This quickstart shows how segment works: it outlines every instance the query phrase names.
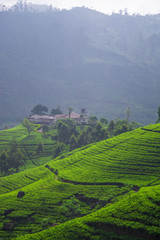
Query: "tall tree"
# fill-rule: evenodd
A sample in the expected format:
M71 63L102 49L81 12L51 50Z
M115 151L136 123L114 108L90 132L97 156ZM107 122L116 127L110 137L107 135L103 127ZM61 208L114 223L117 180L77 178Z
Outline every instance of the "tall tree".
M70 130L66 123L60 122L59 123L57 128L58 130L58 135L59 141L64 143L68 144L70 137Z
M60 107L59 105L58 107L54 109L54 107L51 111L51 115L53 115L53 116L57 114L62 114L62 110L61 112Z
M79 136L78 141L78 147L81 147L87 144L86 139L86 133L84 129Z
M18 143L14 140L13 140L9 143L9 147L7 151L4 150L1 154L0 157L0 168L2 172L7 172L9 169L13 168L17 170L18 170L19 166L23 165L24 163L24 156L22 152Z
M58 142L54 145L53 150L53 158L55 158L59 155L63 153L65 150L65 144L61 142Z
M1 153L0 158L0 168L1 172L7 172L7 171L9 168L9 157L6 151L5 150Z
M29 135L30 135L30 134L34 129L33 124L26 118L25 117L21 124L24 125L22 126L26 128Z
M108 124L108 120L106 118L102 117L100 120L101 123L104 124Z
M115 128L115 124L113 120L112 119L109 123L108 128L108 132L111 134L109 135L113 135L114 130Z
M74 134L72 134L72 136L70 138L69 142L70 146L70 150L74 150L77 146L77 142L76 138Z
M73 108L71 107L68 108L69 114L69 119L73 110Z
M45 125L43 125L42 130L42 131L44 135L49 132L49 126Z
M39 104L35 106L31 111L32 114L40 115L44 115L44 114L48 113L48 108L46 106Z
M95 116L90 116L89 118L89 122L88 120L89 124L93 124L93 125L97 123L97 117Z
M129 106L128 106L125 112L127 124L129 124L129 122L131 114L131 110Z

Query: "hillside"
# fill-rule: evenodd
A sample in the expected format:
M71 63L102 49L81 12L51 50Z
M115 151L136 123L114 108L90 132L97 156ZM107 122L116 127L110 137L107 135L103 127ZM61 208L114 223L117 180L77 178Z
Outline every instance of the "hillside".
M76 8L69 11L60 11L32 12L28 11L20 12L12 11L0 12L0 30L1 34L0 49L0 79L1 83L0 92L0 126L4 126L8 122L13 122L28 115L33 107L33 105L40 104L46 105L50 108L60 105L64 111L71 105L75 111L79 111L84 106L87 110L89 115L103 116L110 120L117 117L122 118L127 107L130 106L132 114L132 120L138 121L144 124L149 124L156 120L156 111L159 105L159 93L160 89L159 80L160 73L159 66L159 49L160 51L159 38L160 34L159 27L159 15L134 16L115 14L110 16L91 10L83 8Z
M160 234L159 215L160 189L160 179L159 175L160 171L160 150L159 146L160 138L160 124L145 127L96 143L81 148L60 156L52 160L48 156L48 163L45 156L45 164L16 174L0 178L0 235L3 240L19 237L18 239L61 239L107 239L107 235L111 239L159 239ZM22 197L17 197L19 192L23 193ZM19 131L15 129L16 135ZM28 233L33 235L29 235L23 236Z
M57 240L61 239L64 240L68 240L72 239L75 240L86 239L84 240L92 239L99 240L108 239L113 239L138 240L147 239L158 240L160 235L159 214L160 187L158 186L143 188L137 193L131 192L126 198L121 200L117 203L109 204L105 207L85 217L66 222L66 223L56 226L37 234L29 235L24 236L23 239L26 240L32 239L33 240L43 239L48 240L53 239ZM18 240L23 238L19 238L15 238Z
M36 130L39 126L35 124L35 132L34 130L30 136L27 131L22 125L19 125L15 127L10 129L0 131L0 153L4 150L9 148L9 144L14 140L18 143L21 150L24 156L25 164L21 167L21 171L22 170L35 167L40 165L48 161L48 157L52 154L53 147L53 143L54 143L48 135L48 137L41 134ZM37 146L40 142L42 143L44 147L43 152L39 157L36 153Z

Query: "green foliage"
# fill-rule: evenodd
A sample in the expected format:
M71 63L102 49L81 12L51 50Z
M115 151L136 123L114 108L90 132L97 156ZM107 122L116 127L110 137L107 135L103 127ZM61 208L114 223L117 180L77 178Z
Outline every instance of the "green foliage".
M40 233L29 235L24 236L24 240L28 240L30 239L35 240L42 239L49 240L52 236L56 240L62 239L66 240L75 239L107 239L136 240L155 239L159 239L160 234L159 211L159 207L157 203L160 199L160 186L155 186L153 187L143 188L137 193L130 192L125 198L123 198L118 202L113 204L109 204L99 210L88 215L82 218L78 218L61 224L55 228L51 228L46 231ZM20 238L16 239L19 240Z
M30 135L33 130L34 132L34 128L32 123L26 118L24 118L21 124L22 124L22 126L26 128L29 135Z
M66 144L69 144L70 139L73 134L76 135L77 135L76 125L74 121L70 119L65 119L58 121L55 127L56 130L57 128L58 136L58 140Z
M96 132L100 132L100 131L102 128L102 124L99 122L98 122L95 127Z
M25 168L32 167L36 165L40 165L47 162L47 157L52 155L53 150L53 146L55 145L57 141L65 141L66 146L65 147L65 151L62 147L62 153L67 152L76 148L77 147L81 147L94 142L101 140L106 139L110 136L107 129L107 125L101 125L98 121L97 125L90 126L84 125L77 126L73 120L69 119L64 119L58 122L53 128L49 128L48 137L43 136L41 133L36 131L40 126L32 124L34 131L29 135L26 134L25 128L20 125L12 129L4 130L6 131L1 131L0 140L0 148L1 152L7 148L7 141L11 141L13 138L17 140L21 147L22 153L23 151L25 161L23 167L22 166L18 169L24 170ZM65 139L63 135L62 123L66 124L68 129L67 134ZM117 120L115 123L117 128L118 124L120 126L126 121L122 120ZM129 123L128 131L133 125L133 128L138 127L137 123ZM39 151L39 143L42 143L43 147L43 151ZM44 124L44 132L46 127L48 132L48 126ZM58 154L54 155L58 157L61 153L58 149ZM71 139L74 141L71 147L70 142ZM72 135L74 135L76 139L72 139ZM60 138L59 136L58 132L60 134Z
M72 133L68 125L70 137L74 134L79 141L81 135L80 147L90 142L91 145L64 155L52 160L50 156L54 143L43 137L40 133L34 132L31 136L27 136L25 128L20 127L0 132L0 144L1 154L3 165L8 159L8 143L14 136L25 156L28 166L33 169L9 176L0 178L0 237L8 240L20 235L19 239L70 239L74 240L83 239L159 239L160 233L159 212L160 192L159 183L160 163L159 138L160 126L151 126L123 134L98 143L93 143L106 134L108 129L100 126L88 128L78 134ZM3 103L1 111L1 122L10 118L14 119L19 114L24 114L30 104L35 101L35 96L42 100L44 92L48 92L46 98L49 102L58 99L66 105L74 99L75 107L82 103L87 103L91 112L104 113L110 119L116 115L118 116L124 111L124 107L131 103L133 107L134 117L144 122L150 122L154 120L155 107L159 100L159 70L158 65L160 61L159 46L159 14L153 16L147 15L143 17L136 15L132 16L114 13L110 16L106 16L83 9L75 9L69 13L65 12L57 13L34 13L16 14L11 11L7 12L1 12L1 26L1 92L0 99ZM97 199L96 206L103 200L107 206L99 210L91 203L93 213L83 218L69 221L75 214L62 214L66 212L75 212L73 203L69 201L75 195L85 203ZM110 126L108 130L110 136L131 130L132 126L124 122L116 125L116 120L114 130ZM43 158L34 157L38 142L43 142ZM59 226L40 232L43 227L43 220L45 227L59 222ZM21 199L17 199L17 194L21 189L27 194ZM62 28L56 27L60 14L63 20ZM19 6L14 8L17 13L25 7L19 0ZM22 94L17 94L17 91L8 92L8 86L14 90L16 85ZM155 92L156 88L157 95L153 95L151 104L148 104L151 92ZM50 168L42 167L35 167L46 162ZM73 24L68 34L68 21ZM84 31L77 31L79 26L85 26ZM140 192L135 192L135 186L141 187ZM36 36L40 36L38 44L35 43ZM8 224L9 232L2 229ZM96 28L91 27L94 22L98 22ZM58 170L58 178L54 173L54 169ZM85 215L92 211L84 209ZM127 48L123 46L122 42L126 42ZM54 89L60 89L61 95ZM83 37L82 32L87 33L87 42L85 33ZM25 233L33 233L25 237ZM50 27L51 22L56 26ZM21 33L21 40L17 33ZM63 43L56 40L63 39ZM84 17L79 17L79 12ZM64 52L59 51L63 47ZM113 202L116 196L117 202ZM14 172L13 168L8 170ZM74 41L69 41L70 37Z
M129 121L127 120L121 120L117 118L116 121L111 120L109 123L108 128L107 128L109 133L111 137L114 136L119 135L119 134L134 130L135 129L141 127L142 125L134 121L133 121L129 123Z
M108 132L99 121L92 129L92 141L90 142L95 142L109 138L108 137Z
M14 237L20 235L19 239L45 239L49 238L60 239L92 239L94 235L98 239L112 239L111 237L118 239L116 231L121 231L120 239L131 239L132 234L138 237L137 233L141 234L142 239L145 239L147 233L148 239L154 239L154 234L160 235L159 212L160 190L159 184L160 160L159 148L160 136L160 124L142 128L96 143L84 147L58 157L52 160L49 156L48 161L45 165L5 177L0 177L0 217L1 227L0 234L6 239L14 239ZM93 129L100 131L104 128L98 124L97 126L85 128L84 132L92 133ZM7 221L9 226L17 226L11 231L6 231L2 230ZM21 199L17 198L17 193L24 190L25 194ZM34 136L27 136L28 142L32 141L35 142ZM24 236L27 232L32 232L32 235ZM78 217L85 215L82 219ZM40 136L40 133L34 134ZM56 226L51 228L48 226Z
M92 125L96 124L97 120L97 117L95 116L90 116L88 120L88 123Z
M60 107L59 105L58 107L54 109L54 107L51 111L51 115L53 116L58 114L62 114L62 110L61 112Z
M74 134L71 135L73 136L71 136L69 141L70 149L71 151L75 149L76 147L77 149L77 140Z
M138 185L146 184L154 179L158 178L159 166L157 157L159 153L158 143L159 135L158 131L159 127L157 127L157 130L149 131L141 129L138 129L134 131L125 133L113 138L106 139L103 143L102 141L92 145L83 152L83 154L75 153L73 158L72 155L65 160L63 158L63 168L61 165L61 160L56 161L54 165L56 169L64 169L59 172L59 176L63 178L70 179L73 181L80 181L84 182L88 181L92 182L99 181L112 181L110 182L118 181L120 176L121 182L125 181L125 183ZM72 171L65 170L65 167L68 166L68 163L72 164ZM101 167L99 164L99 158L103 163ZM156 160L153 161L153 155L156 155ZM152 176L151 171L151 165L154 173ZM83 132L83 137L85 140L85 132ZM89 173L88 170L88 165L89 166ZM75 168L74 163L76 163Z
M42 228L44 229L48 227L49 225L49 218L43 218L41 222Z
M108 138L108 132L105 128L101 128L100 131L97 132L96 142L97 141L99 141L104 140Z
M19 171L22 170L29 168L32 168L39 165L44 164L48 161L48 157L52 155L53 146L54 142L49 137L47 138L43 136L44 135L39 132L37 132L37 129L41 126L37 125L34 125L34 131L29 136L26 130L22 125L19 125L14 128L5 130L2 130L0 136L0 155L4 149L5 150L7 151L9 147L8 143L15 139L19 146L21 151L22 152L24 156L24 160L23 165L19 166ZM37 149L37 145L41 142L43 145L43 151L41 151L39 155L36 155Z
M112 136L115 128L115 124L113 120L112 119L109 123L108 128L108 130L111 136Z
M118 125L115 130L114 133L114 135L117 135L128 131L129 129L128 125L126 124L121 124L123 125Z
M3 151L0 156L0 166L1 172L3 172L7 173L9 169L14 169L18 170L19 167L24 164L24 156L18 144L15 140L12 140L9 144L9 149L7 150L3 150Z
M77 133L76 127L77 129L77 127L75 122L71 119L64 119L60 120L60 122L62 122L66 124L68 126L71 133L76 135ZM59 120L57 124L59 125L59 124Z
M102 117L101 119L100 117L100 122L103 124L108 124L108 120L107 119Z
M58 137L59 141L60 141L67 144L69 142L70 134L70 130L68 126L66 125L68 124L66 124L62 122L63 123L59 123L58 128Z
M54 146L52 155L53 157L54 158L55 158L61 154L63 154L64 153L66 149L66 145L65 144L61 142L57 142Z
M108 133L107 129L103 127L103 125L99 122L96 123L98 124L95 124L92 126L87 127L86 130L81 131L81 132L78 137L78 146L81 147L91 143L106 139L108 138Z
M143 126L143 125L135 121L132 121L129 125L129 131L132 130L134 130Z
M42 131L44 135L47 135L45 134L49 132L49 126L45 125L42 126Z
M67 217L71 216L74 217L80 214L80 207L79 203L75 197L71 197L70 199L64 200L63 200L61 208L62 213L66 215Z
M9 144L9 148L8 152L9 162L12 164L9 164L11 168L12 167L16 167L14 168L18 169L19 165L23 164L23 157L24 157L18 144L15 140L11 141Z
M32 114L41 115L46 114L48 112L48 108L46 106L39 104L35 106L31 111Z
M4 149L0 156L0 164L1 172L7 172L10 167L9 166L9 157L6 151Z

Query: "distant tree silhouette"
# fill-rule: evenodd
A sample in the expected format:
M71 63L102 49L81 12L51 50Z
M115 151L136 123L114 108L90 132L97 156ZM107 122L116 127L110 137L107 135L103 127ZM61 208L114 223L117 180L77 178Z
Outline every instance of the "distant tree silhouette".
M108 131L112 136L115 128L115 124L113 120L112 120L109 122Z
M53 116L57 114L62 114L62 110L61 112L60 107L59 105L57 108L51 110L51 115L53 115Z
M160 122L160 107L159 105L157 113L158 115L158 120L157 118L156 123Z
M131 110L129 106L128 107L125 112L127 124L128 124L130 119L131 111Z
M88 120L89 124L96 124L97 122L97 117L95 116L90 116L89 118L89 122Z
M48 112L48 108L47 107L40 104L39 104L35 106L31 111L32 114L41 115L43 115L47 113Z

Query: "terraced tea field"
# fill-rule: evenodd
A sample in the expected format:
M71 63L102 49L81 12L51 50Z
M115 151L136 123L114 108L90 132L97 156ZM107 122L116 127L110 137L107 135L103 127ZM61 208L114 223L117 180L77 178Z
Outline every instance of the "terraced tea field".
M70 240L91 239L96 240L111 239L140 240L144 239L153 240L158 240L160 235L160 223L159 219L160 215L160 186L145 187L142 187L139 192L136 193L132 191L125 196L117 202L112 204L109 204L97 211L84 217L72 220L54 227L52 227L47 230L31 235L27 235L22 238L25 240L36 240L43 239L48 240L52 239L57 240L61 239L64 240ZM18 240L23 239L20 237L15 239Z
M32 168L10 176L0 178L0 238L5 240L8 239L72 239L145 239L160 239L160 141L160 124L156 124L129 132L82 148L54 159L49 156L45 157L45 164L41 166ZM22 134L18 137L21 144L27 137ZM37 133L33 133L34 137L30 136L34 145L34 140ZM28 144L30 144L30 139L28 138ZM22 194L20 198L18 194Z
M129 133L122 134L118 136L95 144L88 148L82 152L78 152L70 156L63 160L63 165L61 159L58 159L49 163L49 164L53 169L57 169L59 173L59 177L61 180L80 183L114 183L118 183L118 182L130 185L145 186L160 179L159 173L160 173L160 131L159 124L156 128L154 124L152 131L148 130L152 127L146 128L141 128Z
M32 135L28 135L27 131L23 126L19 125L14 128L0 131L0 152L3 150L8 148L9 144L12 140L16 140L17 143L18 141L19 146L23 152L26 163L21 169L23 170L26 169L41 165L48 161L48 157L47 159L45 158L49 156L52 154L53 146L53 141L52 141L50 136L45 136L37 131L38 125L35 125L34 129L36 130L30 134ZM37 144L41 142L43 145L43 153L41 153L40 157L36 155L36 152Z

